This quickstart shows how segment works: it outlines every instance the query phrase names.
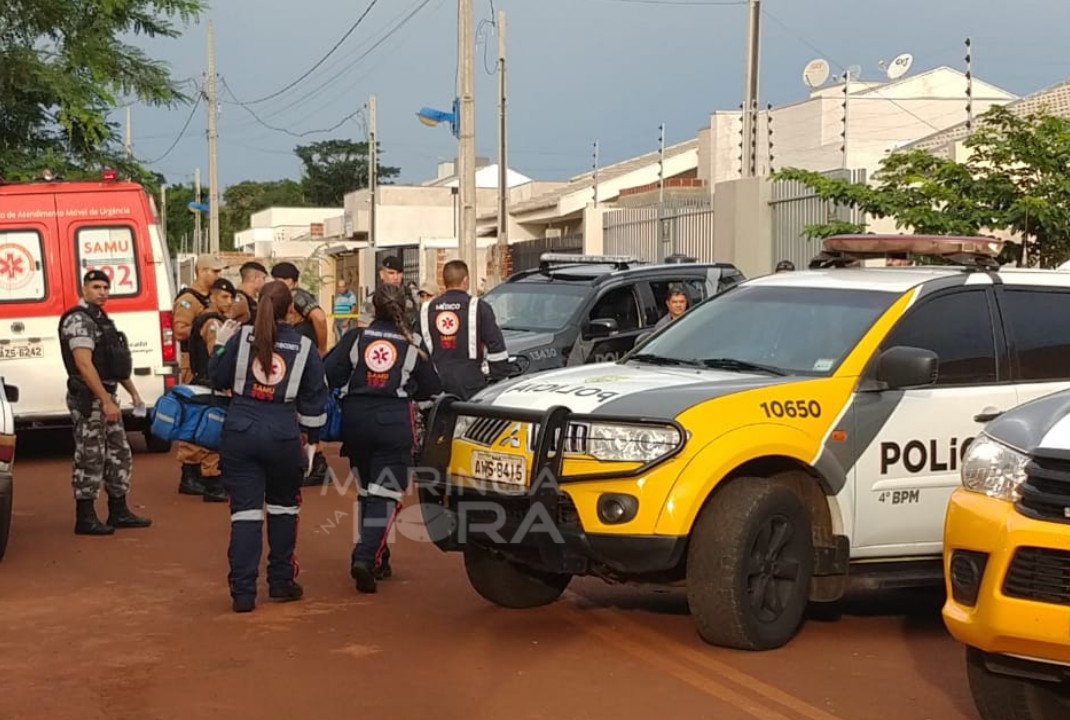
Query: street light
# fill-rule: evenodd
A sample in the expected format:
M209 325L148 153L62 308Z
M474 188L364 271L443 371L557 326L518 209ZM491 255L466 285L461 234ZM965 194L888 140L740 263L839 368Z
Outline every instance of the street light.
M448 112L428 107L421 108L417 114L418 119L424 124L428 126L435 126L441 123L448 122L450 126L451 131L455 137L459 137L458 106L458 101L456 98L453 103L453 112Z

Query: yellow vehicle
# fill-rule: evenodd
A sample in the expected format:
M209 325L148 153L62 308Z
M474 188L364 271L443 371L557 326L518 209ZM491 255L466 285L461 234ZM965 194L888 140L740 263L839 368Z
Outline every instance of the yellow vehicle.
M1065 720L1070 717L1070 392L1064 391L1027 403L994 419L971 445L962 462L962 487L952 495L946 519L945 554L948 599L942 612L950 634L967 646L967 670L972 693L982 720ZM1066 362L1065 348L1058 361Z
M949 496L958 485L961 454L981 425L974 417L1007 409L1033 397L1070 387L1070 362L1045 382L1019 383L1008 340L1035 317L1035 291L1070 290L1070 272L999 270L993 259L1001 244L987 239L865 235L830 238L816 269L779 273L746 281L694 307L616 362L551 370L493 385L466 403L440 399L429 419L418 484L428 533L442 550L463 552L469 582L481 596L503 607L533 607L555 601L574 576L596 576L612 582L685 583L692 616L703 639L718 645L748 649L774 649L795 637L809 603L840 599L850 582L869 587L942 586L943 523ZM842 267L902 252L943 256L943 267Z

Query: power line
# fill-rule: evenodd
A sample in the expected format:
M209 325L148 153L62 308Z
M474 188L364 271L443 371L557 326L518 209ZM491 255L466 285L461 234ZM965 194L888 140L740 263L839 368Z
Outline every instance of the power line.
M278 91L254 100L246 101L245 105L255 105L280 96L301 82L310 75L318 68L337 50L362 23L379 0L371 0L368 6L340 39L330 49L327 53L318 60L315 64L299 77Z
M151 165L161 161L167 157L177 146L184 136L196 113L203 98L203 94L198 93L197 99L180 131L166 151L159 157L149 161L143 161L147 165Z
M271 125L260 118L252 109L237 101L232 90L227 83L225 78L221 76L221 81L226 91L237 103L241 107L259 124L268 129L286 134L296 138L301 138L315 134L322 134L332 132L340 127L349 120L364 112L363 107L352 113L348 114L331 127L317 130L313 130L296 133L286 128Z
M694 0L690 1L684 0L593 0L599 2L626 4L676 6L739 6L746 5L745 0Z

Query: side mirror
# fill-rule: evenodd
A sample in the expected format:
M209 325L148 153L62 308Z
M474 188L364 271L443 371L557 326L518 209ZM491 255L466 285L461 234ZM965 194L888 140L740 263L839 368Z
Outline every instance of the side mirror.
M877 367L877 380L885 384L885 389L891 390L932 385L938 377L939 360L938 355L931 351L915 347L897 346L884 351L879 357Z
M18 387L4 384L5 396L8 402L13 403L18 403L20 395Z
M586 329L586 336L591 339L608 337L618 331L618 325L616 320L611 318L599 318L589 322Z

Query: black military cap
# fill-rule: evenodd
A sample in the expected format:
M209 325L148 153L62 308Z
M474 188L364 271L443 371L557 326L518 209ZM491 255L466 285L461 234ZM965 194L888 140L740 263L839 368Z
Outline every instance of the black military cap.
M404 273L404 265L400 258L396 256L388 256L382 263L382 268Z
M272 277L278 279L290 279L296 281L300 278L300 273L298 269L293 263L287 262L281 262L272 267L271 274Z
M96 281L101 281L107 284L110 289L111 280L108 275L101 270L97 269L95 270L91 270L86 273L83 278L83 285Z
M225 278L219 278L212 284L211 289L214 290L221 290L234 295L236 291L235 287L231 281Z

